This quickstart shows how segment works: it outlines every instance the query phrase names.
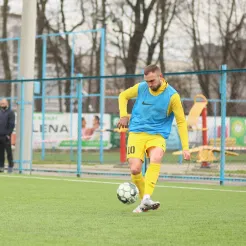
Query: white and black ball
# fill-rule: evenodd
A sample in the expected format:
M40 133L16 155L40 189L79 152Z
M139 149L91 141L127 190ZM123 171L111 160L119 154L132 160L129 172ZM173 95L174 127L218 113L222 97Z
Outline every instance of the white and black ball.
M130 182L126 182L121 184L120 184L117 190L117 197L119 200L120 201L125 204L132 204L136 202L138 198L139 194L139 191L135 184L134 184Z

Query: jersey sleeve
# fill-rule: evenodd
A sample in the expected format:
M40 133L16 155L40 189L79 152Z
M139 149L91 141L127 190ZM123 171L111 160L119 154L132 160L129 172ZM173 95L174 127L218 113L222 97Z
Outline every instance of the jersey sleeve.
M119 109L120 117L128 116L127 110L127 106L128 100L133 98L137 97L138 93L138 91L139 83L131 87L120 93L118 100L119 104Z
M189 150L188 133L187 123L185 117L183 108L180 97L178 93L175 93L171 98L169 110L170 113L173 112L176 120L179 134L181 141L183 151L184 150Z

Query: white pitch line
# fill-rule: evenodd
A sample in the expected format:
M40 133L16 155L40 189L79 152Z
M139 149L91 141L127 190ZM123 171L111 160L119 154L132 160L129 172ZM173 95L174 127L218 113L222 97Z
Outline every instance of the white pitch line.
M158 187L168 188L181 189L199 190L209 191L213 191L228 192L244 193L246 193L246 190L228 190L224 189L226 190L220 189L204 188L194 187L190 187L174 186L169 186L155 185Z
M53 178L40 177L26 176L22 176L0 175L0 177L4 178L4 177L8 178L12 178L31 179L43 180L62 181L75 182L90 183L107 184L118 185L122 183L123 181L119 183L117 182L100 181L92 180L83 180L79 179L77 180L73 179ZM163 188L182 189L193 190L212 191L228 192L239 193L246 193L246 190L235 190L221 189L205 188L193 187L175 186L156 185L156 187Z

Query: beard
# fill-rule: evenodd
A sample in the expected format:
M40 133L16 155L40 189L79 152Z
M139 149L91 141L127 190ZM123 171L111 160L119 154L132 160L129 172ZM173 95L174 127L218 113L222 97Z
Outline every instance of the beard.
M152 91L156 91L161 87L162 83L161 80L160 82L156 87L151 89Z

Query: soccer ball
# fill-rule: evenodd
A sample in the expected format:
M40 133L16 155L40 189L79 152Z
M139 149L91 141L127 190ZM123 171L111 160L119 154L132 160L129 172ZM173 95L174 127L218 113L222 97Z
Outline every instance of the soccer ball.
M139 194L139 191L135 184L129 182L125 182L125 183L119 185L119 186L117 190L117 197L122 203L126 204L130 204L135 203L138 198Z

